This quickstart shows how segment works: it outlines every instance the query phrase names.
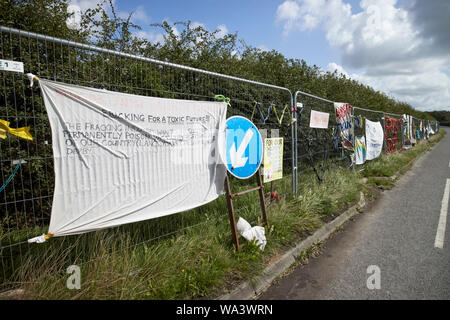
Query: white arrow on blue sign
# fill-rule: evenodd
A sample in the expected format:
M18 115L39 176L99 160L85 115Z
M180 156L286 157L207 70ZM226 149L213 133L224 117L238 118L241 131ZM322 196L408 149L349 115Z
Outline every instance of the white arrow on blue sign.
M261 164L263 155L263 144L262 137L258 129L251 121L244 117L240 116L234 116L227 119L226 124L227 128L226 135L226 149L227 169L232 175L240 179L247 179L257 172Z

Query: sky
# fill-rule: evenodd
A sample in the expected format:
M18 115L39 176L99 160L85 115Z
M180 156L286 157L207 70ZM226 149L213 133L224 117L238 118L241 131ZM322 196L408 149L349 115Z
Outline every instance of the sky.
M218 29L225 33L235 33L248 44L266 50L275 50L290 58L304 59L309 65L316 65L326 71L337 71L349 77L383 92L389 96L403 102L407 102L417 109L422 111L441 110L450 110L450 0L238 0L194 0L188 1L162 0L113 0L116 10L124 18L133 11L133 22L139 25L143 28L139 35L153 42L164 41L159 30L148 25L166 20L172 22L189 20L211 31ZM102 0L69 0L71 4L79 6L82 11L99 3Z

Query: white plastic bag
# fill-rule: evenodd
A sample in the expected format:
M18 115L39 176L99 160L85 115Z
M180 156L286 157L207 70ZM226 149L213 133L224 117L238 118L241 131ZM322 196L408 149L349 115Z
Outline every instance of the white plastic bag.
M256 240L256 245L263 251L267 242L265 235L265 231L264 227L257 226L253 227L244 219L240 217L237 223L237 227L239 234L243 237L248 241L251 241Z

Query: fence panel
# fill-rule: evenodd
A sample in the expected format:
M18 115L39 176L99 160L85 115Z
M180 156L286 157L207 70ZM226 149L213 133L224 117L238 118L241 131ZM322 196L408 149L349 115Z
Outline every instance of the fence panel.
M367 109L356 107L354 107L354 119L358 118L357 122L355 125L355 136L358 137L363 136L365 131L364 123L365 122L360 120L362 119L367 119L373 122L379 122L383 123L384 119L384 113L379 111Z
M315 173L318 181L321 182L328 166L333 165L337 165L349 168L351 165L351 159L349 153L342 147L337 125L334 106L334 102L305 92L297 91L294 96L294 103L298 108L297 115L298 119L297 124L296 137L297 145L296 158L298 169L298 175L311 170ZM328 128L310 128L311 111L321 112L328 114ZM303 107L299 107L299 102Z
M0 26L0 59L24 62L25 73L30 72L41 78L72 84L126 93L164 98L213 101L215 95L224 95L232 100L226 116L241 115L252 119L258 128L269 136L284 137L284 179L276 183L283 192L291 194L293 153L291 118L292 95L288 89L245 79L224 75L92 46ZM94 232L77 236L57 238L40 245L26 243L28 239L45 233L50 217L54 184L54 175L51 132L46 112L40 92L36 84L33 88L24 74L1 71L0 76L0 119L10 122L12 128L31 126L33 142L9 135L6 140L0 140L0 169L2 182L13 176L0 195L0 288L11 286L11 281L18 277L21 265L52 258L56 251L65 252L68 263L83 262L95 255L98 234ZM194 226L219 220L227 222L224 197L220 197L215 203L186 212L111 229L104 232L105 237L114 237L125 234L133 245L156 240ZM259 203L247 203L243 200L236 205L237 211L251 216L249 220L257 216ZM252 178L245 181L232 180L231 184L238 188L254 183ZM210 211L222 214L211 218Z
M298 176L307 170L313 170L320 182L323 178L328 165L336 163L344 167L351 167L350 155L342 148L336 129L336 118L332 101L299 91L293 97L290 90L285 88L134 55L4 27L0 27L0 59L24 62L25 72L30 72L44 79L132 94L177 99L213 101L215 95L222 95L232 100L226 116L241 115L251 119L266 137L284 137L283 168L284 179L275 182L277 192L297 196ZM124 239L127 246L134 246L168 237L189 228L209 223L228 223L224 196L203 207L190 211L101 231L76 236L57 238L40 245L29 245L26 240L46 232L50 217L54 184L54 169L50 126L40 92L36 85L32 88L26 76L20 73L0 71L0 120L10 122L11 128L31 127L32 141L11 135L0 141L0 171L3 185L0 194L0 290L10 287L20 278L21 266L28 264L38 264L55 259L63 259L69 264L88 263L98 249L99 239ZM395 129L390 118L398 120L403 116L360 108L353 108L353 121L360 117L381 122L387 128L389 139L396 139L395 148L400 149L403 145L401 126ZM236 215L242 215L254 225L260 214L258 201L249 201L248 196L236 199ZM327 129L310 128L311 110L326 113L330 116ZM427 122L413 118L413 136L424 140ZM254 178L244 181L231 178L232 187L236 189L245 188L255 183ZM364 135L363 125L353 125L353 136ZM291 114L292 108L301 102L303 106ZM433 128L440 129L437 121ZM387 150L393 150L391 143Z
M296 164L298 167L298 174L312 170L316 173L319 183L323 178L327 167L334 163L337 163L344 167L351 167L353 164L350 156L341 145L339 136L336 136L336 119L334 110L333 101L310 94L299 91L294 94L294 102L296 106L301 103L302 108L298 110L298 124L296 132L297 149L296 152ZM383 128L384 134L384 142L383 149L385 153L391 153L400 151L404 146L405 141L403 124L404 120L402 115L357 107L352 107L353 117L352 125L354 139L365 135L364 119L368 119L374 122L380 122ZM329 113L329 118L328 129L314 129L309 127L311 111ZM428 121L424 120L420 120L412 118L412 129L413 137L417 137L417 129L421 140L423 139Z
M385 153L394 153L400 151L403 146L403 142L402 127L403 120L401 116L389 114L384 114L384 122L385 144Z

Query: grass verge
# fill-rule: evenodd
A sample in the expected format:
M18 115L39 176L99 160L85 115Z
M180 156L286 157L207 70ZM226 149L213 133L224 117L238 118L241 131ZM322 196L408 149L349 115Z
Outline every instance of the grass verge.
M299 199L292 199L287 196L282 197L267 208L271 227L266 232L268 243L263 253L251 242L240 251L235 252L232 242L224 197L195 211L195 216L201 223L191 223L191 227L175 232L169 237L138 245L135 237L140 227L124 229L128 232L111 232L107 230L92 233L81 240L67 242L63 241L41 245L40 258L36 260L36 252L25 254L11 284L18 284L25 290L22 298L29 299L194 299L215 297L227 289L234 288L240 281L253 279L270 263L297 242L305 238L359 200L360 191L370 195L370 188L376 187L384 189L392 187L393 181L383 177L392 177L408 165L419 155L441 140L445 133L442 129L439 134L409 150L391 155L385 155L366 164L363 171L356 173L347 169L332 166L326 173L324 183L318 184L313 172L303 172L300 176ZM259 200L257 193L249 193L235 201L237 217L242 216L253 225L260 222ZM65 286L69 275L64 272L70 264L78 264L81 268L81 290L70 290ZM276 183L275 188L280 194L289 193L290 176ZM367 184L362 182L362 178L367 178ZM188 215L184 219L195 219Z

